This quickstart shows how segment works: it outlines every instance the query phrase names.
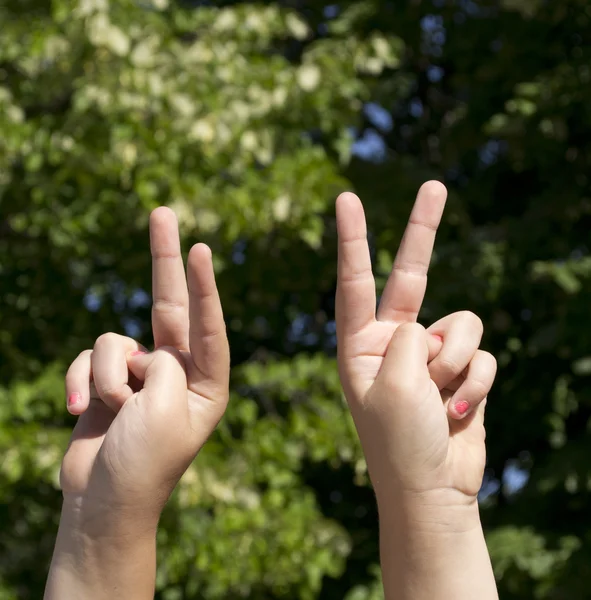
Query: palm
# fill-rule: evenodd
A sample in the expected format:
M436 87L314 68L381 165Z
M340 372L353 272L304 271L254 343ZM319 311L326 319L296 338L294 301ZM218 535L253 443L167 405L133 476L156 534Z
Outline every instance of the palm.
M420 417L423 434L428 440L438 440L439 459L447 487L457 489L470 496L476 495L480 487L485 461L485 432L481 417L467 421L448 421L445 408L446 402L462 383L462 377L454 380L441 390L434 384L431 392L437 396L437 404L441 410L437 413L428 409L434 402L429 402L424 414ZM391 339L399 323L374 321L356 335L355 345L358 354L348 357L350 378L357 382L359 392L364 396L369 393L380 370Z
M389 344L398 324L391 322L373 321L355 335L354 349L351 355L347 355L346 360L349 364L351 375L351 380L355 382L356 394L364 395L374 382L379 372Z
M180 250L178 227L173 213L167 209L156 209L150 219L150 233L153 262L153 299L152 322L155 349L166 347L176 351L184 367L178 367L187 393L179 395L181 400L172 412L175 421L169 425L181 439L188 439L193 446L187 454L195 453L205 441L221 417L226 406L229 356L222 311L215 283L209 249L199 244L190 252L188 266L188 286ZM62 465L61 481L64 493L83 494L92 483L93 474L110 472L117 462L122 469L132 471L139 465L133 464L142 458L142 445L146 444L145 422L152 417L146 413L151 403L142 385L126 368L126 353L138 350L138 344L129 338L108 334L98 339L93 352L87 352L88 376L94 371L91 359L99 344L117 349L111 358L118 361L116 370L125 365L117 383L110 382L108 387L117 388L116 396L101 399L95 389L85 411L80 415ZM160 420L163 428L167 425L159 414L152 421Z
M105 440L108 430L116 415L113 411L99 400L93 400L85 413L79 417L73 432L72 438L63 460L61 472L61 487L64 494L81 495L88 489L91 473L98 454Z
M460 491L470 497L475 497L479 492L482 482L482 476L485 466L486 459L485 442L485 431L482 418L475 418L467 422L462 429L463 422L454 422L450 435L446 462L449 475L449 486Z

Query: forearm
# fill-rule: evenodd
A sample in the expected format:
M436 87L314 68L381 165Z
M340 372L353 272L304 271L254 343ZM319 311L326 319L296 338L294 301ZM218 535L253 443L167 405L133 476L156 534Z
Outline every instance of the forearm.
M133 600L153 599L154 595L156 560L156 528L126 526L115 529L106 524L102 532L97 532L94 527L89 528L74 514L64 506L43 600L116 600L120 599Z
M380 550L383 579L386 600L494 600L498 600L496 585L479 517L477 504L440 507L435 504L418 505L396 509L391 503L380 506Z

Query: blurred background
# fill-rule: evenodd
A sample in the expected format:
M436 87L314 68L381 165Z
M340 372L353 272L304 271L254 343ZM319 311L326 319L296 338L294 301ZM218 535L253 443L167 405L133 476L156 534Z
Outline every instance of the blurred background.
M59 516L58 469L74 421L65 411L63 376L69 362L104 331L128 332L150 346L150 259L147 228L149 210L166 203L179 215L185 251L198 239L212 246L233 354L232 401L222 425L183 479L161 522L157 599L206 598L373 600L380 598L376 512L364 462L341 394L335 364L334 297L336 264L334 198L346 188L358 192L366 207L378 286L382 288L417 190L424 180L437 177L449 185L450 199L438 238L422 320L426 325L452 311L469 309L485 322L484 346L498 357L499 373L488 408L488 465L481 495L482 514L503 600L591 598L591 349L591 239L591 3L586 0L454 0L222 2L155 0L0 0L0 600L40 598Z

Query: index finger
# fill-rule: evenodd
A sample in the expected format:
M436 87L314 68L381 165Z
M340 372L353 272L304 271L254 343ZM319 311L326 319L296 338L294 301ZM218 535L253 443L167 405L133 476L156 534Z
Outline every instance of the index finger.
M117 413L134 392L130 386L127 362L127 354L141 349L138 343L128 337L112 333L101 335L96 341L94 348L90 356L91 360L91 369L94 385L100 399L112 410Z
M183 261L181 252L177 218L173 211L166 207L159 207L153 211L150 217L150 242L152 258L152 292L153 296L152 317L152 324L155 347L170 346L180 350L189 350L189 307L188 292Z
M422 185L419 191L394 262L394 266L383 293L378 310L378 320L400 323L416 321L424 298L427 284L427 273L431 259L437 229L441 220L447 196L447 190L441 182L429 181Z
M355 334L368 324L374 321L376 301L375 286L367 237L367 231L364 211L361 202L357 196L349 192L339 195L336 204L336 212L338 235L338 253L336 305L338 336Z

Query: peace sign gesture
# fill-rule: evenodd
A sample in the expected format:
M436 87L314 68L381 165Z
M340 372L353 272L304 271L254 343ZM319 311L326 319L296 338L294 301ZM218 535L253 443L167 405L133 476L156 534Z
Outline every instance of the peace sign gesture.
M377 312L375 285L372 273L363 208L358 198L348 192L337 199L337 220L339 239L337 306L337 332L340 375L368 463L369 472L378 496L402 492L427 492L431 490L454 490L469 502L474 501L480 488L485 461L483 417L485 400L495 377L496 363L491 355L478 349L482 334L482 323L473 313L459 312L442 319L426 330L416 322L426 290L427 274L437 229L442 216L446 198L446 189L441 183L434 181L424 184L420 189Z
M94 510L106 506L111 510L138 512L143 509L156 519L177 482L222 417L228 401L229 351L221 305L215 282L211 253L208 247L202 244L194 245L189 254L186 279L181 253L177 221L173 211L163 207L155 210L150 217L150 235L153 264L153 298L152 323L155 351L149 353L131 338L112 333L105 334L98 338L93 349L82 352L69 368L66 379L69 412L80 415L62 465L61 482L65 500Z

